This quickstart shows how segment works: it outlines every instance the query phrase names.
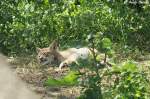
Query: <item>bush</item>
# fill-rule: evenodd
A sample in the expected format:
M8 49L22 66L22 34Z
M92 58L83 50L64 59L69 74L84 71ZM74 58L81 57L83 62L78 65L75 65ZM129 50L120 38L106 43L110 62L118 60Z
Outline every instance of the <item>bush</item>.
M112 85L108 92L111 93L112 97L115 97L115 99L123 99L125 98L130 99L134 99L138 98L143 99L148 99L149 96L147 87L149 83L149 81L147 77L148 77L146 73L145 74L142 70L141 71L138 67L133 61L126 61L128 62L124 62L121 66L114 66L112 70L111 71L111 76L114 75L118 76L117 77L114 83L114 85Z
M102 36L111 39L115 43L119 44L123 47L127 45L133 48L135 47L141 50L148 50L150 42L149 38L149 11L150 7L146 4L141 5L137 3L137 6L127 2L122 1L115 1L111 0L105 1L94 0L90 1L82 0L58 0L54 1L44 0L20 0L22 1L16 0L1 0L0 5L1 5L0 14L1 12L0 18L0 45L1 43L0 49L3 53L7 54L19 54L23 52L30 53L34 51L36 46L43 47L48 46L50 42L54 39L58 39L62 45L66 46L66 44L71 45L77 44L82 45L86 45L85 40L87 36L91 33L98 35L104 34ZM99 42L99 39L96 40Z

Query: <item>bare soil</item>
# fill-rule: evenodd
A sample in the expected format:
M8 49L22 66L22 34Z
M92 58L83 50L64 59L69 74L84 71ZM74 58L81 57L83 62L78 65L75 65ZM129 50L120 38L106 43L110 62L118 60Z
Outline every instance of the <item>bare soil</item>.
M24 58L20 58L21 57L17 58L9 58L8 60L12 67L11 68L16 72L20 79L24 81L27 85L28 88L37 93L43 97L40 99L76 99L80 94L79 87L75 86L71 87L67 86L58 87L48 86L44 86L45 81L46 81L49 76L53 77L54 79L58 79L62 77L68 73L69 69L70 68L65 68L60 71L61 72L56 71L57 67L45 66L40 66L33 57Z

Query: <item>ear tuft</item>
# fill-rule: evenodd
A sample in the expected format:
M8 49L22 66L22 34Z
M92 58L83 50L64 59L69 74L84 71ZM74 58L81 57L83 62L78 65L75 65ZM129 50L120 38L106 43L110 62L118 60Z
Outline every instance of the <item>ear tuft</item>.
M58 43L55 39L50 45L49 47L51 51L52 49L54 51L58 49Z

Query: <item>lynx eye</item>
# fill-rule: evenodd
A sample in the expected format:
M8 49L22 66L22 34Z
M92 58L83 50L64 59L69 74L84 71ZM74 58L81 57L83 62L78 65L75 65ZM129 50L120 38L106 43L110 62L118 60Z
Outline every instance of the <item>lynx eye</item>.
M49 52L45 53L44 54L46 57L49 56Z
M48 54L44 55L47 57L48 57Z

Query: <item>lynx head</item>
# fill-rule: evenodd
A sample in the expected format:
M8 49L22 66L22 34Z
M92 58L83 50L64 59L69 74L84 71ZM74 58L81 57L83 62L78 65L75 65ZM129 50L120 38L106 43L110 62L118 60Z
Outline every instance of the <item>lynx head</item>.
M52 42L48 48L37 48L37 54L38 52L37 58L40 64L42 65L46 65L55 63L57 60L56 54L58 49L58 42L57 44L56 40Z

